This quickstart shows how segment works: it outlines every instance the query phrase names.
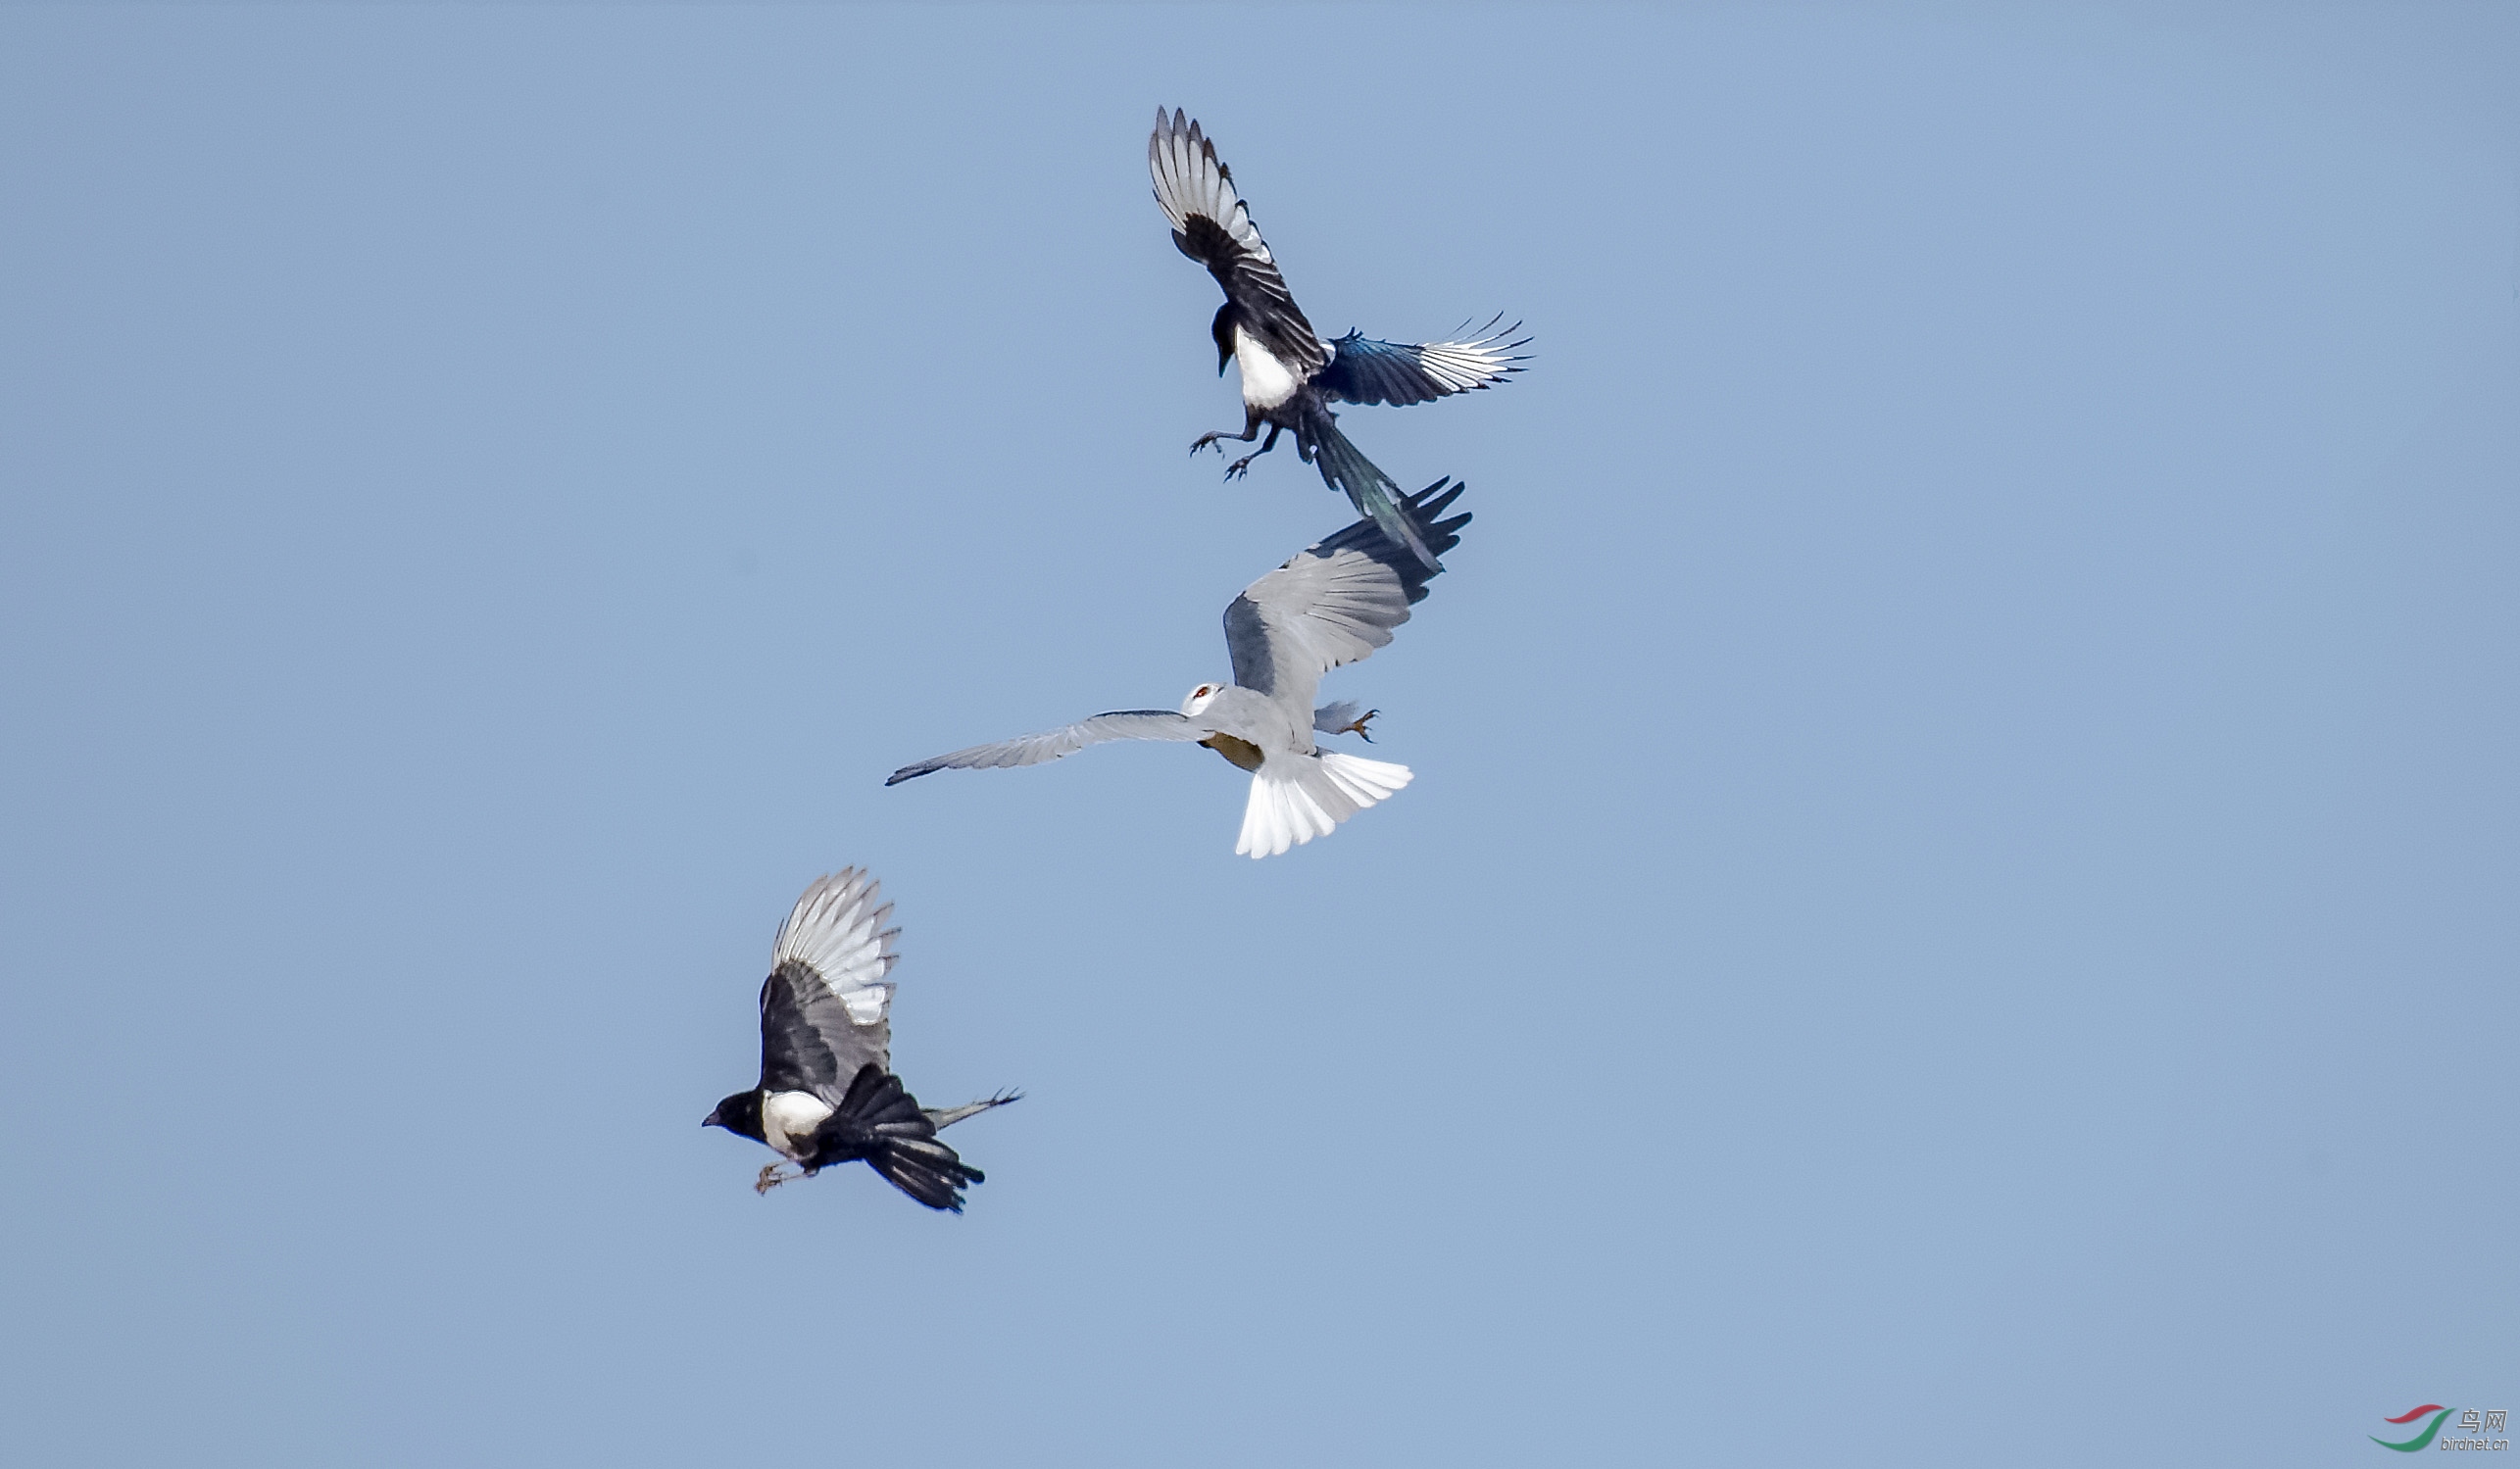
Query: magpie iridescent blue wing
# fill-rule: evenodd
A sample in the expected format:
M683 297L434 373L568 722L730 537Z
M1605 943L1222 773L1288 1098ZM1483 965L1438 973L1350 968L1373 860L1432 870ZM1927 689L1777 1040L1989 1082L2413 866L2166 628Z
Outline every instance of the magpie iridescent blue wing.
M1150 142L1149 161L1156 199L1170 223L1176 248L1208 269L1250 326L1279 362L1307 376L1329 362L1329 352L1293 299L1225 165L1217 159L1212 143L1182 111L1160 112Z
M1512 354L1531 338L1509 339L1520 324L1496 332L1494 319L1476 336L1460 340L1410 344L1369 340L1354 330L1331 343L1331 361L1314 380L1319 390L1335 400L1363 405L1412 405L1470 390L1481 390L1506 382L1525 359Z
M889 1002L893 987L884 980L898 957L892 947L899 930L883 928L892 905L879 903L878 884L860 868L818 878L803 895L778 933L771 973L762 989L763 1089L769 1092L808 1092L835 1104L851 1080L867 1064L889 1071Z
M1268 695L1308 726L1315 717L1312 702L1322 672L1364 658L1391 641L1394 629L1408 619L1411 606L1424 598L1436 570L1385 534L1370 517L1341 529L1252 583L1227 609L1223 622L1237 685ZM1438 556L1457 545L1469 514L1441 518L1465 486L1442 480L1399 503L1409 525Z
M884 783L889 786L938 770L950 768L998 768L1029 765L1061 758L1092 745L1119 740L1197 741L1213 733L1212 726L1170 710L1121 710L1099 714L1062 728L957 751L897 769Z

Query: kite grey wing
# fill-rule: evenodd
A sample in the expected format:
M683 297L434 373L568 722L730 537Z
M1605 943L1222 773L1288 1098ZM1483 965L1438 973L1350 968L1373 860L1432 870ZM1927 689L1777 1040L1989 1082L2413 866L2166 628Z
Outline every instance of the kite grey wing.
M1384 535L1369 517L1350 524L1251 584L1226 610L1223 622L1237 685L1267 695L1292 710L1306 726L1315 718L1311 702L1321 674L1386 645L1438 572ZM1441 480L1400 502L1401 513L1438 556L1456 546L1469 514L1439 519L1465 487Z
M897 769L884 783L889 786L938 770L952 768L1001 768L1035 764L1061 758L1092 745L1119 740L1197 741L1214 732L1211 725L1170 710L1123 710L1101 713L1063 728L957 751Z
M1295 302L1235 186L1229 169L1216 158L1212 142L1178 109L1167 116L1161 108L1150 142L1149 162L1156 199L1169 221L1177 250L1208 268L1221 288L1280 360L1308 374L1324 367L1331 354Z
M900 930L883 928L892 906L879 902L878 885L863 869L850 868L811 884L779 930L771 973L762 989L763 1086L770 1090L809 1091L835 1102L860 1068L869 1063L889 1071L888 1006L893 987L885 978L898 958L892 945Z
M1476 337L1462 340L1410 344L1366 339L1354 330L1330 343L1331 361L1315 380L1332 399L1362 405L1414 405L1464 391L1481 390L1507 382L1526 358L1513 355L1514 349L1528 344L1530 337L1507 341L1520 324L1494 332L1494 319Z

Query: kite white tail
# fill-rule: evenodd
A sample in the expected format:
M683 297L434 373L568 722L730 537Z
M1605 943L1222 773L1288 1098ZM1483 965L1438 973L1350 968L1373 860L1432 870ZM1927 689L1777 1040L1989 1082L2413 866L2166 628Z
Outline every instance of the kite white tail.
M1376 804L1408 785L1413 776L1408 766L1332 752L1309 755L1269 757L1254 775L1236 854L1261 859L1329 833L1356 812Z

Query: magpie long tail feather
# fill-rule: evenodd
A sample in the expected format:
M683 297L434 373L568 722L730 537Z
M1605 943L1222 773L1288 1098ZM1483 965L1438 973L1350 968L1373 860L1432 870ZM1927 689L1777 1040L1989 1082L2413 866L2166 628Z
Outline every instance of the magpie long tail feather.
M1370 517L1392 543L1407 547L1431 570L1441 570L1441 563L1398 506L1399 486L1346 438L1326 417L1309 427L1309 454L1327 485L1348 495L1359 513Z
M989 1098L961 1106L949 1108L930 1108L925 1111L926 1118L939 1130L991 1109L1021 1100L1021 1092L1010 1090Z
M861 1157L896 1187L930 1208L961 1212L963 1188L984 1180L981 1171L963 1163L954 1149L936 1140L937 1117L921 1108L896 1076L869 1062L859 1069L835 1110L815 1131L814 1159L820 1166ZM957 1111L962 1115L999 1103L1008 1097Z
M963 1163L952 1149L931 1142L924 1150L896 1145L883 1148L867 1156L868 1165L906 1194L930 1208L960 1213L963 1207L963 1188L985 1181L985 1175L978 1169Z
M918 1121L924 1117L917 1103L897 1077L870 1063L861 1066L829 1122L839 1122L861 1129L872 1129L881 1124Z

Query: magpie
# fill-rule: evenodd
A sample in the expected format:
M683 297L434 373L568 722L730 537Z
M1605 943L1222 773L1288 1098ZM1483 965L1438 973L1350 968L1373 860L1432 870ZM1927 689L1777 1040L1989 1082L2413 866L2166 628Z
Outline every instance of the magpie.
M1298 308L1213 143L1184 112L1159 110L1148 152L1156 199L1170 223L1176 249L1209 269L1227 298L1211 322L1221 375L1228 362L1239 364L1246 421L1240 434L1221 430L1203 434L1191 445L1193 455L1227 438L1250 443L1268 427L1260 448L1227 465L1228 480L1244 475L1253 460L1273 449L1282 430L1294 431L1299 456L1395 542L1413 552L1430 568L1440 568L1434 554L1397 508L1398 485L1337 429L1331 403L1411 405L1507 382L1526 358L1510 355L1531 339L1507 340L1521 324L1496 331L1501 316L1464 340L1409 344L1366 339L1358 331L1324 342Z
M754 1185L758 1193L839 1164L860 1160L929 1208L962 1212L964 1188L985 1178L936 1137L943 1128L1019 1098L1012 1091L954 1109L923 1108L890 1070L888 1008L894 985L883 981L898 958L892 948L899 929L881 929L893 906L877 903L878 883L854 866L810 884L777 934L772 970L760 991L763 1067L757 1088L723 1098L702 1122L770 1146L788 1161L764 1166Z

